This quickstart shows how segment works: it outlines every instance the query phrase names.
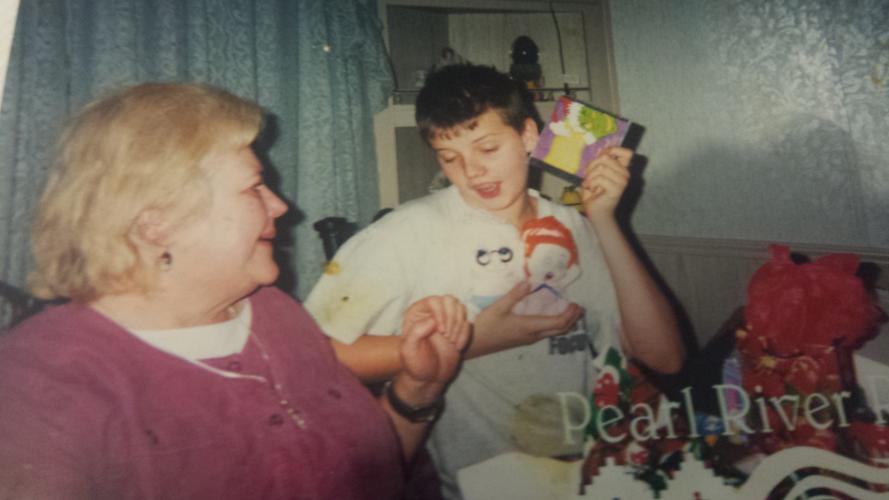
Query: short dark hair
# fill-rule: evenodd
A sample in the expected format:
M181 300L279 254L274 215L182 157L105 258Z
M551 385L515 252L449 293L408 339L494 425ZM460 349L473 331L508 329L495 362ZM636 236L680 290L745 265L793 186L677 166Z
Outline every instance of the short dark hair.
M492 67L472 64L452 64L441 68L431 73L428 77L416 100L415 117L421 135L428 144L437 131L450 129L472 120L489 110L496 111L506 123L520 133L523 131L526 119L531 118L539 128L542 123L529 93L524 85Z

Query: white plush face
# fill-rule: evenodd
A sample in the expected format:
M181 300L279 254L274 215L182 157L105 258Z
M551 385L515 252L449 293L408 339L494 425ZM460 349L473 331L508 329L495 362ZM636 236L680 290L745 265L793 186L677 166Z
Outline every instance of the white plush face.
M502 295L511 289L523 276L521 247L514 229L507 225L499 225L494 227L486 226L477 228L473 231L468 231L466 235L467 239L463 252L464 258L471 259L471 266L472 294L478 296L489 296Z
M576 278L579 272L578 265L569 265L570 259L570 252L565 248L559 245L544 243L535 247L526 264L529 279L534 286L545 284L555 289L561 289Z
M519 265L521 254L509 246L503 245L488 246L480 244L475 251L474 283L473 292L477 295L497 295L505 293L521 278Z

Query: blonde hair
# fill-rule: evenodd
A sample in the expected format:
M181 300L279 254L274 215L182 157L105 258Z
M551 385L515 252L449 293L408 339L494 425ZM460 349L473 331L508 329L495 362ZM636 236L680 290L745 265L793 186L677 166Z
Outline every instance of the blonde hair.
M148 276L130 236L137 217L145 210L158 210L171 220L183 220L197 211L210 195L206 173L200 163L211 151L221 147L244 147L252 143L261 128L262 112L258 105L217 88L198 84L147 83L130 87L86 105L66 127L60 139L52 172L42 197L32 230L32 244L36 267L29 280L32 293L43 298L67 297L77 301L88 301L105 294L145 288L148 284Z

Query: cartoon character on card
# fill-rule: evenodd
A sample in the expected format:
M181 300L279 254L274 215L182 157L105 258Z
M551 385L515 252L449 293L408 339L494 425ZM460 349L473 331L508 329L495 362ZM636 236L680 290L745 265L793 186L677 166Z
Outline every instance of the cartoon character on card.
M548 163L577 176L583 178L586 166L606 148L619 145L622 137L617 119L609 114L599 111L563 97L548 127L552 134L552 142L543 160Z
M467 234L464 258L471 259L471 296L469 302L470 315L474 315L501 297L524 278L521 255L520 243L513 227L505 224L479 226Z
M532 293L514 307L514 312L520 314L559 314L571 303L561 297L566 287L580 276L581 270L578 261L578 252L572 233L552 215L538 219L534 219L523 225L521 234L524 245L524 253L525 261L524 268L526 279L532 284Z

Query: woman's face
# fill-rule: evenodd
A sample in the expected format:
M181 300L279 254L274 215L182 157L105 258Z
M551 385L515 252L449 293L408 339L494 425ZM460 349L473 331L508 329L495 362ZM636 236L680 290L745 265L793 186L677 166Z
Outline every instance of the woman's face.
M210 206L174 234L170 248L177 280L184 280L183 285L194 289L194 293L209 294L218 293L221 297L236 300L252 292L257 286L271 284L278 276L278 267L273 259L273 240L276 233L274 220L286 212L288 206L263 183L261 164L249 146L238 149L221 150L208 155L202 162L202 167L208 174L211 189Z

